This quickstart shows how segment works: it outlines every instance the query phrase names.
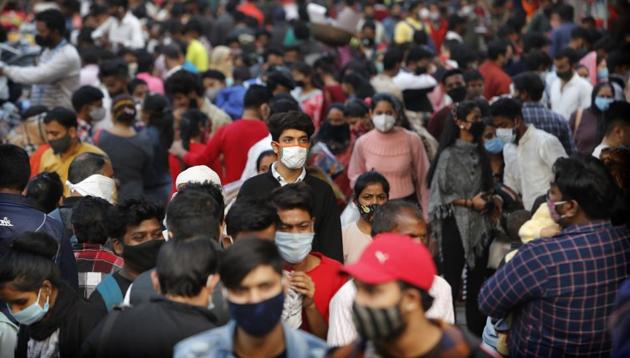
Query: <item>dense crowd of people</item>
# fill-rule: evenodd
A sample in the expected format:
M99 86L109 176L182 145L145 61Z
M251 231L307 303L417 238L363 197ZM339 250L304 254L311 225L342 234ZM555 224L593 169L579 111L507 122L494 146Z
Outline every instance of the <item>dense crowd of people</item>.
M629 1L511 0L269 0L44 0L28 2L0 1L0 281L0 358L133 357L627 357L630 353L630 5Z

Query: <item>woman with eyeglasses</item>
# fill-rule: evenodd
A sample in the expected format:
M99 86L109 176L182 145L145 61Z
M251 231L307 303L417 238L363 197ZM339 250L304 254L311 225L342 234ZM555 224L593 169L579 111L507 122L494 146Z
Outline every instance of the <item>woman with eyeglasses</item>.
M484 124L481 119L481 109L476 101L464 101L455 107L444 129L437 154L428 175L430 186L429 219L432 224L432 232L440 247L442 274L452 287L453 301L459 298L462 285L462 269L467 268L466 318L469 329L474 333L481 335L486 320L479 310L477 304L477 296L487 274L488 247L490 243L491 223L489 216L495 210L495 201L492 194L494 184L489 161L483 143Z

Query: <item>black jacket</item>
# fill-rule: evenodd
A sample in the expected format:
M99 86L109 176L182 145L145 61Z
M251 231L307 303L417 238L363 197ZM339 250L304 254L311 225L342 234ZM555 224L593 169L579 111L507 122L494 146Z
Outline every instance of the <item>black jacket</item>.
M18 334L18 342L15 354L15 358L23 358L27 357L27 349L29 339L41 341L46 339L59 328L59 351L60 357L69 358L79 357L80 349L81 345L95 326L96 326L103 317L102 312L86 302L67 283L62 283L58 288L58 293L56 302L44 319L29 326L21 325Z
M173 347L180 341L197 334L216 327L216 318L211 312L204 308L170 301L164 298L155 298L149 302L121 311L112 311L109 315L118 315L114 317L110 316L97 326L82 347L81 357L115 357L119 358L130 357L173 357ZM112 327L107 332L103 332L103 328L109 323ZM102 351L98 352L100 344ZM113 323L107 321L113 319Z
M340 216L332 188L325 182L307 173L304 182L311 188L313 199L313 205L315 220L315 236L313 244L313 251L318 251L329 257L343 263L343 253L341 229ZM272 175L272 170L249 179L244 183L239 192L238 198L249 197L264 199L268 198L272 191L281 185Z

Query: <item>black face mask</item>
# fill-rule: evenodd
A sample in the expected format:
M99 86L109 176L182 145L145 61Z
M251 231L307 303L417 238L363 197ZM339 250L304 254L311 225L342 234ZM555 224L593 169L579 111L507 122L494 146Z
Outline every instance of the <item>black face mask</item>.
M462 102L465 99L467 90L465 86L461 86L451 90L447 92L447 93L452 100L456 103Z
M423 67L416 67L415 71L414 71L416 75L419 75L426 74L428 71L427 67L421 66Z
M44 37L40 35L36 35L35 38L35 43L39 46L43 48L47 48L51 46L51 39L48 37Z
M294 82L297 87L302 87L302 89L305 85L304 81L294 81Z
M66 134L65 136L59 139L53 140L49 140L49 144L53 150L54 154L59 155L60 155L67 151L70 147L72 143L72 140L69 134Z
M144 272L149 270L154 267L155 267L159 251L165 240L151 240L135 246L124 245L122 256L125 261L125 264L138 272Z
M556 75L560 78L565 81L567 81L571 79L573 75L573 73L572 71L560 72L556 71Z
M482 135L484 131L486 125L482 122L475 122L473 123L472 123L470 128L469 131L471 134L475 139L479 139Z

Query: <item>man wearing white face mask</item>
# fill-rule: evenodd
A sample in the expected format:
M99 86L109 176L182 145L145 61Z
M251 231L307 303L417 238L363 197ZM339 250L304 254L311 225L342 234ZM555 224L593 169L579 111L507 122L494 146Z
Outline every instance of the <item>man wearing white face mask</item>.
M279 219L275 239L276 244L289 272L289 298L292 292L301 295L301 299L292 302L301 302L301 307L286 307L291 304L289 299L285 301L285 311L293 312L297 311L301 316L302 324L300 328L322 338L327 337L329 304L332 298L341 286L345 283L346 279L336 274L342 265L338 262L330 259L312 249L314 234L314 221L312 204L312 198L309 188L303 183L286 185L274 191L271 198L272 202L278 212Z
M307 173L306 163L311 137L314 131L314 127L311 120L306 114L295 111L273 114L268 120L267 126L272 137L272 147L279 160L272 164L269 172L260 174L245 181L239 192L238 200L247 197L266 199L274 189L293 183L304 182L311 189L313 196L312 205L315 219L314 226L315 236L313 240L313 249L331 258L339 261L343 260L340 217L334 194L330 186L323 181Z
M547 192L552 178L552 168L557 159L568 156L559 140L554 136L531 125L525 124L522 113L520 104L512 98L501 98L490 106L493 118L493 126L497 127L496 136L505 143L503 150L505 164L504 175L504 184L519 193L522 197L525 208L534 211L539 208L532 208L536 199Z
M217 319L208 307L212 302L212 294L219 280L218 271L218 252L208 242L208 238L198 237L185 240L172 240L163 245L157 260L156 270L151 273L153 285L162 296L131 309L113 313L96 327L83 345L82 356L90 357L98 356L99 346L104 348L104 356L129 357L140 355L155 357L172 357L175 344L182 340L217 326Z
M79 139L83 142L92 144L93 128L94 124L103 120L107 113L103 105L103 100L104 96L101 90L92 86L86 85L74 92L72 96L72 104L74 109L77 114L77 120L78 124L77 131Z

